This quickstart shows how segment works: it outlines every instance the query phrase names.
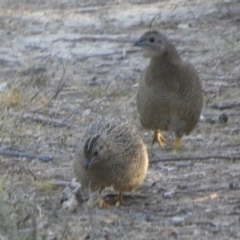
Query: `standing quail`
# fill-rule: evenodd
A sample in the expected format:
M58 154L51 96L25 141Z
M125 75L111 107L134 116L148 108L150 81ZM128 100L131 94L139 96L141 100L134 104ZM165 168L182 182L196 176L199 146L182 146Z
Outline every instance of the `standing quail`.
M139 85L137 96L137 108L140 115L140 119L141 123L144 128L154 130L154 134L153 143L157 141L161 147L163 142L168 143L160 133L160 130L174 132L176 137L173 149L178 151L180 140L184 134L188 135L196 125L199 119L202 107L203 97L202 89L198 74L194 67L190 64L183 61L175 48L162 33L155 31L148 31L140 37L140 39L135 42L134 46L142 47L145 56L150 57L150 63L143 73Z
M98 190L101 191L104 187L111 186L119 193L116 207L122 203L122 192L130 192L139 187L145 178L148 167L148 159L147 150L139 133L133 124L124 119L107 117L105 118L101 118L91 124L86 130L82 140L75 154L73 165L73 170L77 179L85 190L89 188L94 191ZM109 205L102 200L99 203L100 207Z

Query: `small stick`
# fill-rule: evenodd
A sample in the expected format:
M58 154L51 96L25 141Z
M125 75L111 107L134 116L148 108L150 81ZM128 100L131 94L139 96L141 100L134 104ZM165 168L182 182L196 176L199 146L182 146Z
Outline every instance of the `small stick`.
M141 51L137 49L130 49L128 50L124 51L126 52L122 51L118 51L106 53L98 54L94 54L86 56L83 56L79 57L74 54L75 57L79 60L84 60L89 58L102 57L107 57L113 55L123 55L123 56L127 54L125 53L133 53Z
M127 35L83 35L79 36L73 36L61 38L59 38L53 41L54 44L54 42L63 41L79 42L84 41L100 41L117 42L122 42L127 43L127 42L131 43L135 42L136 39L131 38Z
M227 160L231 161L240 160L240 155L240 153L236 153L235 155L239 155L239 156L222 156L218 155L200 156L189 156L177 158L159 158L158 156L158 159L150 161L150 164L153 164L161 162L167 162L180 161L184 161L195 160L193 161L199 160L203 160L214 159L212 158Z
M240 103L233 103L231 104L227 104L221 105L215 104L210 106L211 108L219 110L223 110L235 108L240 107Z
M47 125L51 125L55 127L64 127L71 128L71 125L66 122L65 119L62 121L56 119L48 118L45 117L39 114L35 114L35 113L33 114L24 114L22 117L22 119L29 119L35 122L41 123Z
M220 225L211 221L207 221L206 219L206 221L202 220L203 221L192 221L188 222L191 224L202 225L208 225L212 227L216 227Z
M53 157L52 156L42 155L37 155L25 153L10 151L2 149L0 149L0 155L6 157L10 157L27 158L29 160L34 159L38 159L40 161L44 162L48 162L53 160Z
M37 179L37 178L33 172L29 169L25 169L24 167L24 171L27 173L29 173L33 178L35 182Z

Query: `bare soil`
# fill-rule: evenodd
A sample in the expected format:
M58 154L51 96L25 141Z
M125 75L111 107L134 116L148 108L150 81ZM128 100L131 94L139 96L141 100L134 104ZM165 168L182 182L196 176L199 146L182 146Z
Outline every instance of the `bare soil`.
M240 1L174 0L167 1L127 0L120 1L100 0L83 1L69 0L27 0L23 1L9 0L1 0L0 5L0 127L1 131L0 166L0 239L107 239L180 239L184 240L197 239L240 239L240 135L239 131L240 115ZM97 206L88 206L80 197L77 210L71 213L63 211L60 195L64 188L74 178L71 167L75 149L86 127L98 116L107 114L116 115L125 115L134 120L142 133L145 142L149 150L150 165L146 180L140 188L131 194L124 194L124 206L102 209ZM142 70L148 65L148 59L143 58L140 50L133 47L133 41L150 28L162 31L176 46L182 57L195 65L202 81L204 93L204 107L202 113L202 119L192 133L182 139L180 152L173 153L170 146L151 146L152 133L143 130L140 125L135 100L138 83ZM165 137L172 143L175 137L170 133L164 133ZM110 194L109 198L116 197L111 190L106 190L105 195ZM223 112L226 116L228 121L218 121Z

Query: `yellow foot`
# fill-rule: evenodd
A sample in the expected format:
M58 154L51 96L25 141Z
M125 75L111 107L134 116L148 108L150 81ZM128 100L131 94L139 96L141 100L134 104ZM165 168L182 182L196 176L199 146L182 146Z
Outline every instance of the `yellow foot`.
M179 149L180 140L181 138L177 136L175 140L173 149L174 151L178 151Z
M102 199L100 199L99 203L99 207L104 208L112 207L112 205L106 202Z
M157 143L162 147L164 142L165 143L168 145L170 145L168 141L164 138L158 130L154 130L154 134L152 142L153 145L155 142L159 142Z
M117 201L115 205L116 206L121 206L119 205L123 204L123 199L121 191L118 195Z
M102 199L100 199L99 203L99 207L104 208L112 207L115 206L106 202ZM121 206L119 205L123 204L123 199L121 191L118 195L117 202L115 204L116 207Z

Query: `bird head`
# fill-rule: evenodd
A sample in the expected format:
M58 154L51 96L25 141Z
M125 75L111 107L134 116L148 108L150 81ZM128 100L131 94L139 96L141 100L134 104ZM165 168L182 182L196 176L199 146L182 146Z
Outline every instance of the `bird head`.
M107 149L107 144L103 137L102 137L99 135L94 135L96 136L89 137L85 143L83 153L84 151L84 163L83 163L86 170L88 170L94 165L98 163L101 163L108 160L110 154L108 148Z
M167 44L168 42L166 37L161 33L157 31L149 31L145 33L134 43L134 46L142 47L144 55L148 57L151 57L163 55L164 51L165 53L167 49Z

